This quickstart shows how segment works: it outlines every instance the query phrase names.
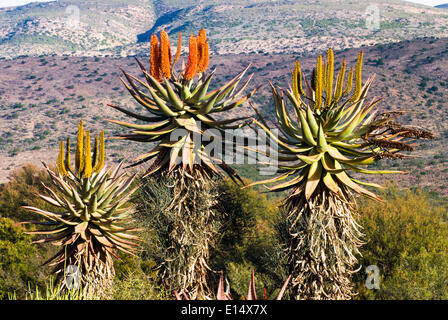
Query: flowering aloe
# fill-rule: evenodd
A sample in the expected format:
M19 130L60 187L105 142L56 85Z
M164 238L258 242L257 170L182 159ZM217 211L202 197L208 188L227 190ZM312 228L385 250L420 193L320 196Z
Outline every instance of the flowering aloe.
M353 295L350 276L357 261L362 234L352 214L357 212L353 192L377 200L381 199L363 186L380 187L376 184L358 180L352 173L361 175L399 173L403 171L373 170L364 168L384 158L399 159L409 157L402 152L414 151L415 147L406 141L413 138L434 138L430 132L413 127L399 125L393 120L404 112L379 112L373 110L380 100L367 100L367 94L373 80L373 75L362 85L362 51L359 55L355 70L351 68L346 81L346 64L344 60L334 82L334 64L333 51L329 49L326 64L319 55L309 83L302 75L299 62L295 63L291 88L283 90L271 86L277 119L281 135L277 137L262 117L256 123L278 142L278 176L253 184L282 182L269 189L275 191L291 190L284 203L285 217L283 227L285 235L294 295L296 299L348 299ZM289 100L294 114L290 113L286 106ZM353 79L356 83L352 89Z
M239 128L249 123L246 117L219 120L214 116L239 107L255 93L256 89L245 95L242 95L250 80L252 75L238 88L239 84L247 71L249 66L231 80L215 90L208 92L215 72L206 74L209 62L209 47L204 28L197 36L191 35L189 39L189 52L187 64L182 66L178 74L174 67L180 58L181 44L181 34L179 34L176 55L172 56L168 34L164 30L160 34L160 39L154 34L151 38L150 67L148 72L141 62L137 60L146 81L141 80L125 72L122 81L132 96L145 110L145 115L117 106L110 106L139 122L133 123L114 120L107 120L132 130L130 134L117 135L116 139L145 143L150 147L148 151L138 156L133 166L153 161L145 175L174 179L172 203L168 207L171 232L160 242L171 244L167 246L166 255L161 264L163 268L162 277L167 285L187 291L194 296L206 296L209 292L206 279L208 269L209 249L217 232L214 208L217 196L214 178L223 171L235 180L241 180L235 171L226 163L215 159L206 152L206 141L213 139L213 143L225 144L224 130ZM233 151L236 146L231 142Z
M216 174L220 173L214 164L214 159L203 151L213 129L222 134L217 138L221 140L224 135L222 130L239 128L247 124L246 117L221 120L215 119L215 114L223 113L236 108L241 105L254 94L257 89L252 90L249 94L241 96L250 81L251 75L238 90L238 85L247 71L249 66L231 80L217 89L210 92L208 90L214 75L214 70L207 76L205 72L209 62L208 44L206 37L205 30L202 29L197 37L191 35L189 39L189 53L187 65L183 67L178 75L175 74L174 67L180 58L181 44L181 33L179 37L176 56L172 58L168 34L163 30L160 35L160 44L156 35L151 36L151 64L149 74L138 60L139 65L146 79L146 83L123 71L126 81L121 79L128 90L135 100L145 108L145 112L151 115L138 114L118 106L110 106L143 123L132 123L114 120L107 120L113 123L132 129L131 134L124 134L114 138L118 139L150 143L156 143L150 150L136 158L134 165L138 165L154 159L154 162L148 171L147 176L159 171L166 171L170 172L178 168L179 161L183 163L182 168L192 170L197 163L195 170ZM233 178L238 178L236 172L223 161L216 165ZM197 74L198 80L194 81Z
M42 185L49 195L37 195L55 208L54 212L42 210L38 208L26 206L25 208L46 218L47 222L33 221L25 223L50 226L50 229L28 232L31 234L50 235L33 243L51 243L62 248L44 264L51 263L55 266L54 271L59 279L64 275L66 266L74 265L81 276L81 285L87 285L91 294L103 292L110 285L114 271L112 257L117 257L117 251L133 254L137 251L139 245L135 241L140 239L132 233L138 230L129 226L129 217L132 212L133 208L128 205L128 200L136 189L129 189L134 180L134 175L126 179L125 174L119 174L122 163L112 170L104 168L105 154L104 132L101 132L99 139L96 135L93 153L91 152L90 131L84 132L82 120L79 125L74 168L70 160L70 139L67 139L65 153L63 141L60 145L60 149L57 164L57 169L55 173L44 163L46 169L51 178L52 186Z

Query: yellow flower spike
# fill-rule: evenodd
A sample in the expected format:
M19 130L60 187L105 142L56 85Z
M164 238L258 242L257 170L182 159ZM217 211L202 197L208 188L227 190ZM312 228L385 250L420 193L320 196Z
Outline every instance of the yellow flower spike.
M166 31L162 29L160 36L160 66L161 76L167 79L170 79L171 75L171 64L170 66L171 56L170 43L168 35Z
M342 64L338 74L336 87L335 96L334 98L335 102L338 102L342 96L344 80L345 75L346 63L345 58L342 62Z
M322 102L322 86L323 88L322 77L323 74L322 69L322 57L323 56L319 55L317 60L316 77L316 81L315 85L316 89L315 94L315 109L319 110L321 108Z
M360 98L361 94L362 86L362 71L363 55L363 51L360 51L357 62L356 66L355 85L355 91L351 99L351 102L356 101Z
M84 135L83 122L81 119L79 122L78 129L77 144L76 148L75 161L75 165L76 169L78 172L82 172L84 164L83 163L83 149Z
M87 131L86 134L85 138L84 151L84 163L83 178L88 178L91 176L92 172L92 160L91 155L90 136L90 131Z
M61 141L59 147L59 153L57 161L57 167L58 171L62 176L66 176L68 174L65 168L64 161L64 145L63 141Z
M346 87L343 92L343 96L344 96L350 93L352 87L354 72L353 68L351 67L349 71Z
M292 76L292 88L293 94L297 101L300 101L300 96L298 87L299 87L298 81L299 83L298 77L301 76L300 69L300 65L298 61L296 61Z
M327 63L325 62L323 62L322 69L322 91L323 93L326 89L326 79Z
M159 42L157 37L154 33L151 37L150 42L150 75L160 82L162 81L160 73L160 69L159 48Z
M70 151L71 153L70 146L70 139L68 138L67 137L66 146L65 160L64 162L66 170L73 172L73 169L71 167L71 158Z
M105 148L104 135L104 131L101 131L100 135L99 150L98 162L96 164L94 168L95 173L99 173L104 165L105 159Z
M333 51L334 50L330 49L327 52L327 59L326 80L326 107L330 106L332 101L332 97L334 70L334 56Z
M299 60L295 62L295 67L293 73L292 85L293 87L293 93L296 99L299 101L300 95L306 96L304 89L303 90L302 74Z

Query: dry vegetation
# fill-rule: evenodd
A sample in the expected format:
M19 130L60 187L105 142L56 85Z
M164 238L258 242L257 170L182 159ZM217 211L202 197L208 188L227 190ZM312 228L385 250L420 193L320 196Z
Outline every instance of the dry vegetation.
M108 137L122 130L102 120L109 118L117 119L123 116L107 106L107 102L137 108L142 108L132 101L119 79L121 66L135 75L141 75L134 58L49 56L35 57L21 57L9 60L0 60L1 79L0 88L0 181L6 181L9 171L28 162L39 164L40 159L47 160L48 151L56 148L58 140L74 133L72 124L83 118L89 126L104 127ZM446 163L448 159L444 146L448 138L448 107L446 103L448 91L448 39L437 39L428 38L418 40L364 48L366 65L364 74L376 73L375 84L372 96L385 98L380 107L386 110L408 110L407 123L425 127L436 133L438 139L424 145L418 154L420 158L405 161L405 168L411 172L398 178L406 185L425 187L447 194L448 188ZM211 56L211 69L216 67L220 77L218 83L225 80L252 61L253 65L249 72L255 72L252 87L263 83L262 89L253 97L254 103L267 115L272 112L271 99L266 80L285 86L291 74L290 66L295 58L300 58L305 73L310 74L314 57L283 54L265 54ZM130 155L142 150L129 150L124 142L108 141L109 157L115 161ZM335 61L340 61L346 56L349 64L357 56L358 48L335 53ZM239 114L252 114L251 109L246 105L237 110ZM146 63L149 57L145 56L140 59Z

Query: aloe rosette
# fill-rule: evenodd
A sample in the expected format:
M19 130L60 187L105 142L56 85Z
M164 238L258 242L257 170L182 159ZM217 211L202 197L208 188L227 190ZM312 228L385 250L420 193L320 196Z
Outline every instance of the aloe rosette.
M182 162L182 169L199 170L219 174L218 167L225 172L232 178L238 177L235 171L225 163L216 159L204 152L206 143L213 134L211 129L218 133L213 137L224 143L224 130L240 128L248 124L247 117L217 120L216 115L233 110L243 104L255 93L257 88L244 96L243 93L251 79L252 75L238 88L240 83L250 66L246 67L242 72L216 90L208 91L214 75L214 71L207 75L206 70L209 62L208 42L203 28L197 37L191 35L189 39L189 53L187 65L182 67L180 72L176 75L175 66L180 58L181 44L181 33L179 37L176 56L172 57L168 35L164 30L160 35L160 44L156 35L151 36L151 64L149 73L141 62L137 60L145 78L146 82L123 71L125 79L121 79L127 89L135 100L145 108L145 114L139 114L118 106L108 105L136 120L140 120L144 124L112 120L107 121L132 129L131 133L114 137L118 139L156 144L152 149L136 158L134 165L139 165L154 160L146 175L150 175L160 171L172 172Z
M104 166L105 158L104 132L95 137L94 149L91 153L90 136L90 131L85 132L81 120L79 125L76 150L75 167L72 166L70 158L70 139L67 139L66 147L64 153L64 143L60 142L60 147L56 173L43 163L51 179L52 186L43 185L47 195L39 194L39 197L54 207L54 211L46 211L38 208L26 206L25 208L44 217L47 222L36 221L24 222L51 227L44 230L30 231L29 234L46 235L47 237L34 241L34 243L49 243L62 247L59 251L44 264L51 263L58 278L63 277L67 266L74 265L79 273L82 286L89 288L90 296L103 293L110 286L114 271L112 257L117 257L117 251L134 254L138 251L138 236L134 234L138 230L130 225L133 207L128 204L131 196L137 188L130 188L134 180L135 174L127 178L125 173L120 173L121 163L113 169L108 169Z

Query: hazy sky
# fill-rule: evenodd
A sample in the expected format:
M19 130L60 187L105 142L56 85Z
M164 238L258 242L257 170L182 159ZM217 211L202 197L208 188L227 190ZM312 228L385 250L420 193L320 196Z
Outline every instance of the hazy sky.
M0 0L0 7L16 6L26 4L34 1L26 0ZM412 0L411 2L419 3L428 5L432 6L445 3L448 3L448 0ZM44 2L49 0L33 0L35 1ZM372 1L373 3L376 1Z

